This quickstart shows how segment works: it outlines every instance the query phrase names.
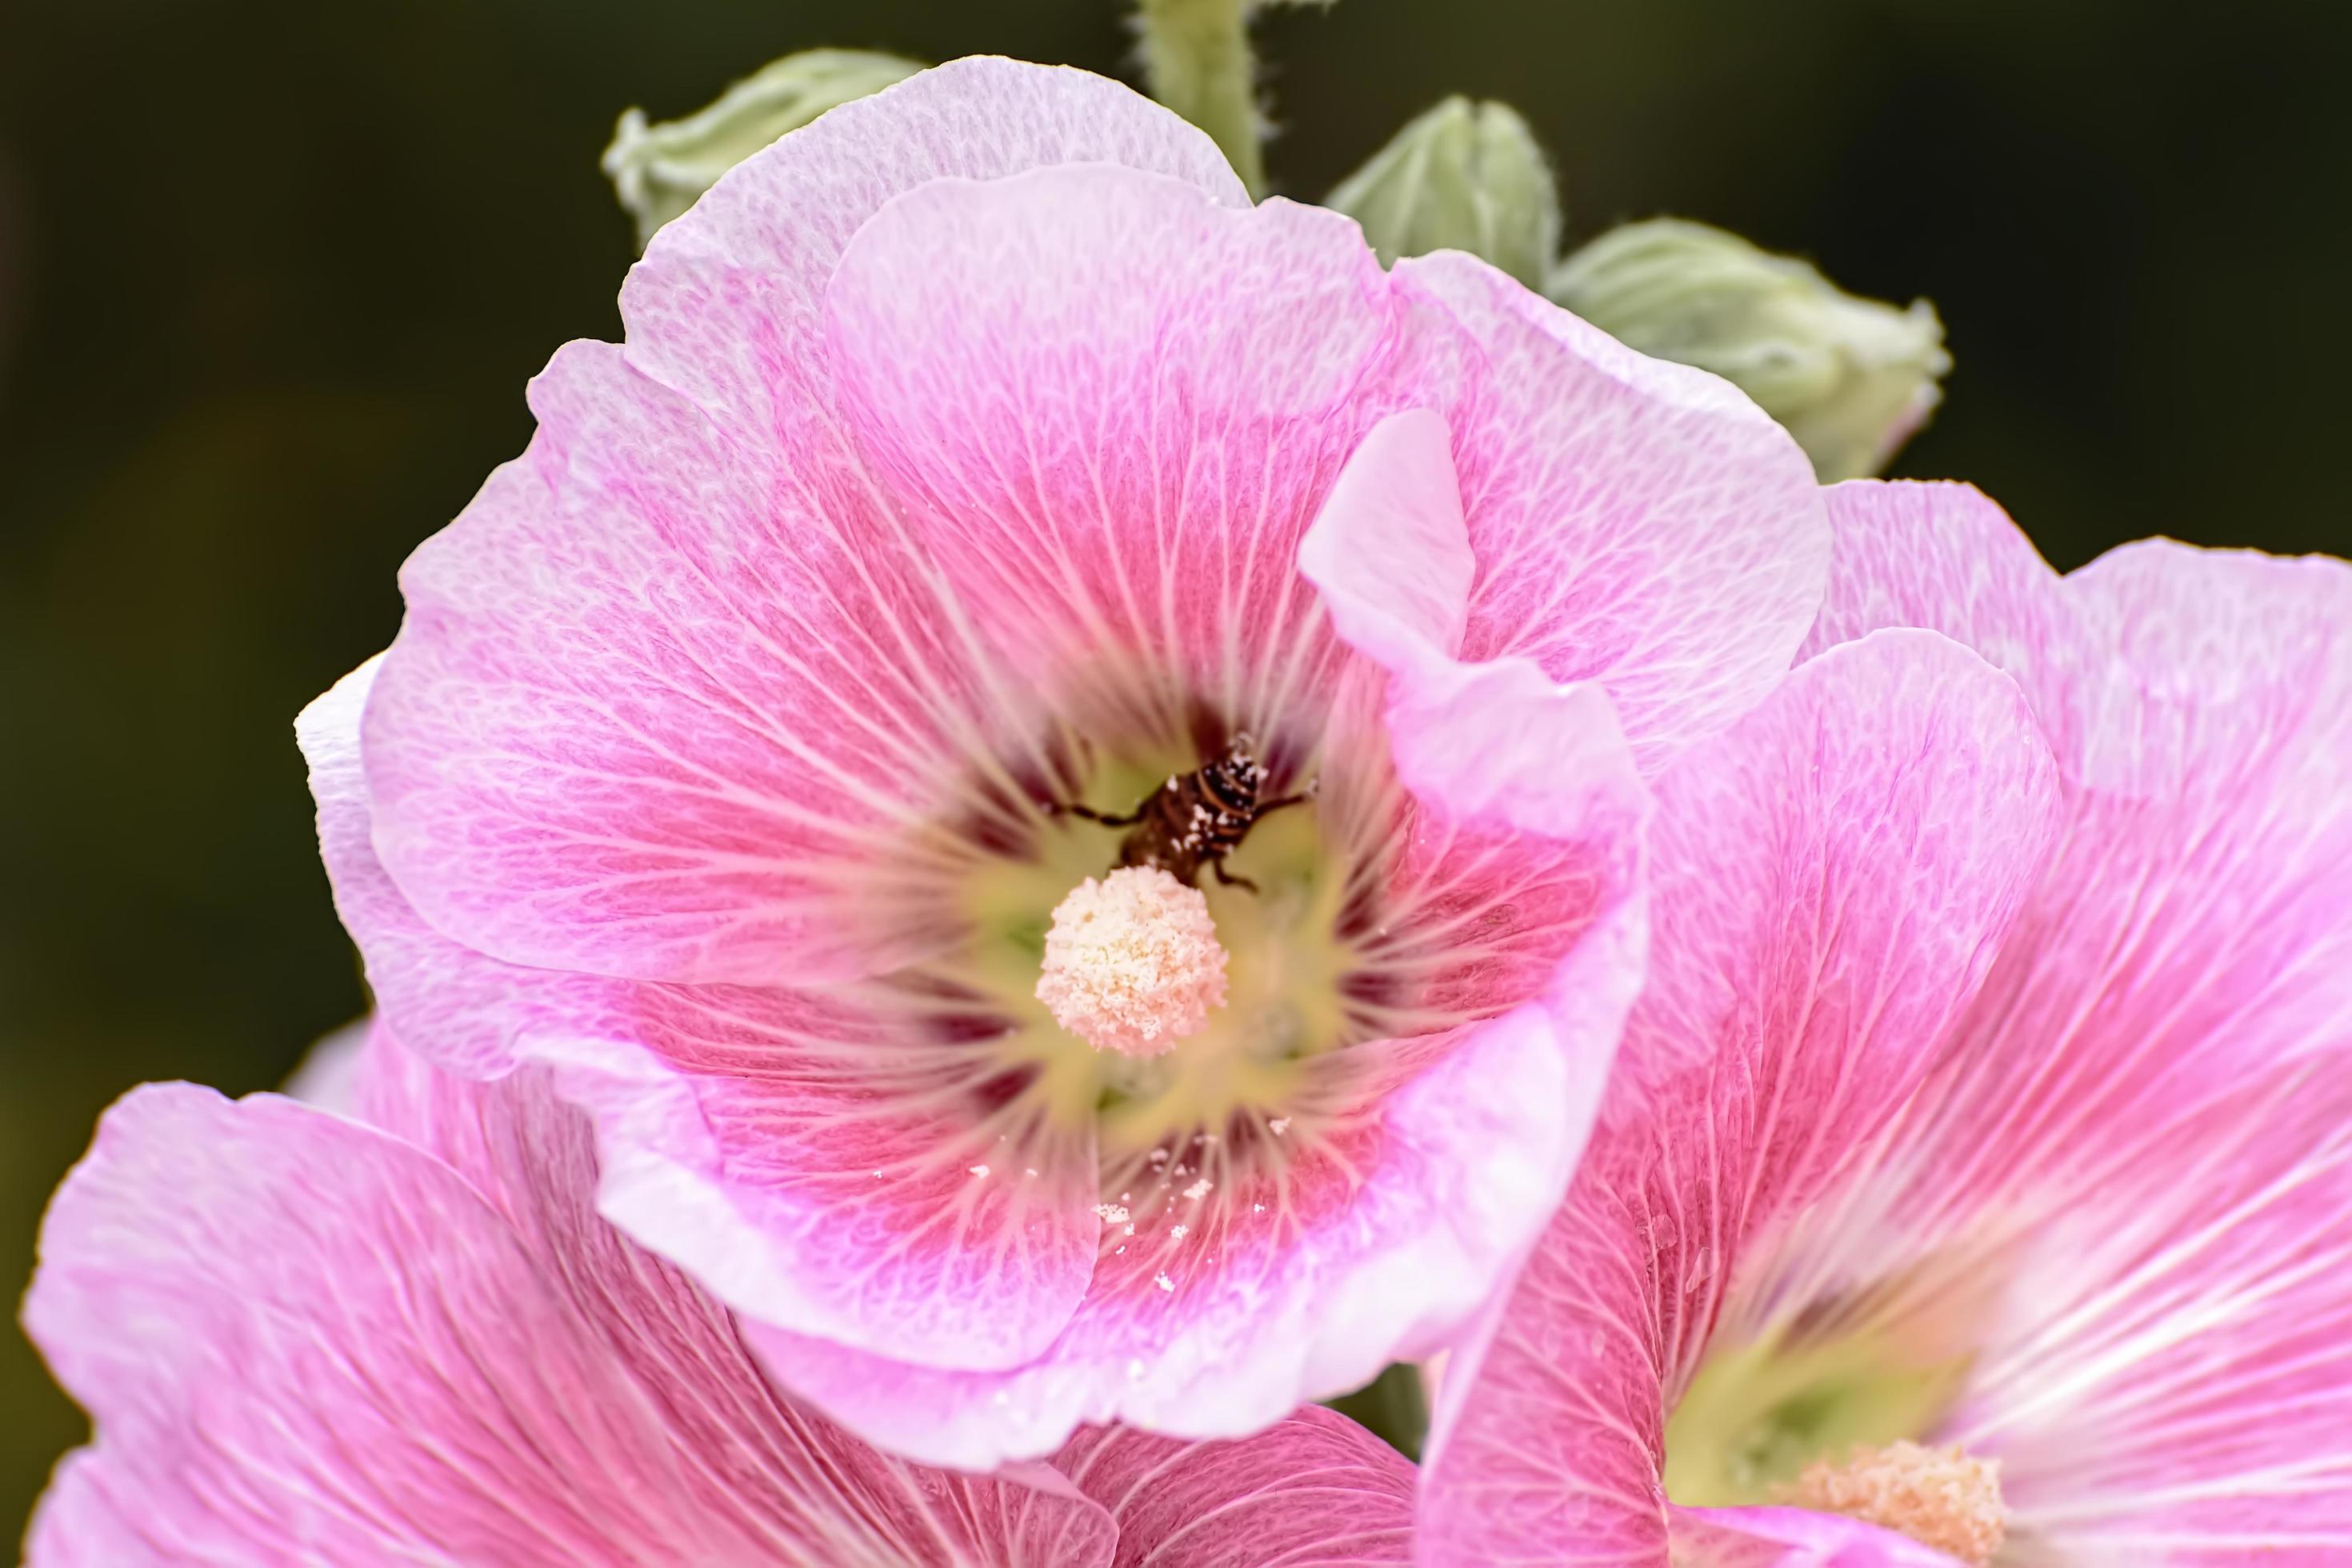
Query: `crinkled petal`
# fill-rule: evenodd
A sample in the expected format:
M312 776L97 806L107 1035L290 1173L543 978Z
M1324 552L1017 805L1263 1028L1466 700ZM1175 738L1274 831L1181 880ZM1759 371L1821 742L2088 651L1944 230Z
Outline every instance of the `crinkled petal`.
M34 1563L76 1562L103 1541L115 1562L280 1563L439 1561L506 1563L907 1561L942 1564L1108 1561L1110 1527L1095 1507L1058 1488L1003 1499L988 1494L1020 1485L921 1477L777 1405L709 1308L677 1279L610 1242L603 1254L542 1255L450 1166L382 1133L269 1095L234 1104L188 1085L136 1090L103 1122L98 1143L54 1201L25 1321L61 1380L94 1415L99 1441L68 1467L34 1535Z
M2028 1184L2079 1182L2086 1172L2123 1170L2167 1126L2268 1067L2342 1051L2352 1022L2352 565L2322 558L2290 561L2152 542L2123 548L2063 580L2033 573L2023 540L1989 500L1956 487L1839 486L1840 536L1855 542L1826 631L1849 636L1889 616L1939 627L2014 664L2054 741L2073 794L2061 850L1963 1035L1959 1120L1972 1146L1962 1170L2000 1181L1958 1184L1976 1202Z
M1886 618L1936 626L2011 663L2054 742L2072 795L2060 851L1955 1047L1960 1061L1934 1113L1966 1147L1936 1172L1935 1184L1971 1205L2011 1201L2026 1187L2074 1192L2131 1166L2169 1127L2265 1068L2343 1050L2352 1022L2352 566L2322 558L2288 561L2152 542L2117 551L2063 580L2049 575L1992 502L1959 487L1849 485L1833 491L1845 552L1825 635L1854 635Z
M1653 847L1657 945L1649 983L1630 1020L1606 1125L1512 1296L1447 1367L1422 1509L1425 1560L1466 1564L1541 1554L1571 1539L1642 1564L1664 1563L1667 1526L1659 1479L1664 1419L1716 1322L1744 1239L1810 1200L1897 1109L1928 1067L1937 1037L1979 979L2041 860L2056 819L2056 781L2047 751L2014 685L1940 636L1895 632L1811 661L1728 734L1664 776Z
M1402 296L1440 305L1483 351L1481 366L1437 406L1452 431L1468 540L1479 565L1461 653L1467 659L1528 657L1558 683L1595 682L1609 692L1645 772L1733 721L1784 675L1821 602L1829 534L1812 471L1793 439L1727 383L1691 368L1639 355L1466 254L1443 253L1401 262L1394 271Z
M1414 1467L1357 1424L1328 1409L1309 1405L1251 1438L1193 1444L1119 1428L1087 1430L1054 1458L1085 1495L1109 1510L1120 1528L1117 1568L1293 1568L1411 1563Z
M376 849L404 894L435 929L509 962L668 982L804 983L885 972L951 940L935 889L960 863L940 833L979 784L1017 794L1041 789L1052 722L1161 739L1204 700L1243 724L1290 711L1328 679L1336 652L1288 563L1297 537L1364 416L1350 401L1395 334L1388 281L1344 218L1287 205L1238 211L1170 176L1089 164L987 183L938 181L892 201L856 236L827 288L814 384L791 431L758 438L713 417L606 345L573 344L533 386L540 435L403 573L409 613L367 706L365 750Z

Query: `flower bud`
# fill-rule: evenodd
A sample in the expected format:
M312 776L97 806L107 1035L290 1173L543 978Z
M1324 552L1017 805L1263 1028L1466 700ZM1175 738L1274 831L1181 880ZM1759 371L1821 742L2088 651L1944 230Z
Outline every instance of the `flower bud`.
M1372 158L1332 190L1324 204L1356 218L1384 262L1444 248L1468 250L1533 288L1540 288L1557 255L1562 212L1552 173L1528 126L1513 110L1498 102L1476 103L1454 95L1410 121Z
M623 114L602 162L622 205L637 221L641 248L662 226L686 210L727 171L747 157L839 104L868 95L921 69L919 63L890 55L863 50L817 49L784 56L730 86L712 104L680 120L650 125L641 109L631 108Z
M1843 293L1804 260L1768 253L1732 234L1685 220L1657 219L1620 226L1576 251L1553 272L1547 290L1557 302L1642 353L1700 367L1734 382L1797 438L1824 483L1874 473L1926 419L1941 396L1937 380L1951 365L1937 314L1924 299L1904 309Z

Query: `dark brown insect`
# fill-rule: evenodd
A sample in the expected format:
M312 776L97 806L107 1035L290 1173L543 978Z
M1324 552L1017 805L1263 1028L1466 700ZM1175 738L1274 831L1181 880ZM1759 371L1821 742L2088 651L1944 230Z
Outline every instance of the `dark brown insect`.
M1155 866L1189 886L1194 884L1203 866L1213 869L1220 882L1256 891L1255 883L1228 872L1223 860L1239 846L1256 820L1270 813L1313 798L1314 785L1270 802L1260 798L1266 774L1253 752L1253 740L1246 733L1235 736L1222 756L1191 773L1173 775L1128 814L1111 816L1075 803L1056 809L1107 826L1132 827L1120 844L1118 864L1123 867Z

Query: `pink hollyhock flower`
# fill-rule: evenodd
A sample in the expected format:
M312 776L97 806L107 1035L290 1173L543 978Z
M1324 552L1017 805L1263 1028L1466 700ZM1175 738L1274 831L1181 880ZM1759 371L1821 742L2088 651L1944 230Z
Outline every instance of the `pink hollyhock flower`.
M838 109L741 166L656 239L622 294L627 343L570 345L531 387L538 436L406 569L400 638L305 717L330 872L391 1024L454 1070L487 1079L541 1063L596 1125L605 1215L735 1308L772 1371L868 1439L930 1462L976 1467L1054 1450L1080 1422L1120 1420L1185 1436L1237 1436L1442 1343L1521 1255L1559 1198L1642 967L1642 776L1734 720L1782 676L1818 606L1828 525L1801 451L1725 383L1632 353L1463 255L1381 268L1349 219L1279 201L1255 207L1203 136L1122 87L1079 73L973 59Z
M1306 1409L1248 1440L1193 1445L1118 1430L1088 1430L1053 1460L984 1478L922 1468L882 1455L776 1391L753 1366L727 1313L676 1271L628 1243L592 1212L593 1157L578 1115L551 1104L528 1074L484 1089L420 1068L379 1035L349 1092L378 1127L269 1094L234 1103L189 1084L142 1088L115 1108L50 1209L25 1321L59 1376L97 1420L96 1442L65 1460L27 1539L30 1568L174 1563L762 1564L1119 1565L1249 1568L1276 1555L1343 1565L1408 1561L1412 1468L1390 1448L1330 1411Z
M2352 1562L2352 567L2140 542L2060 579L1993 505L1964 487L1858 484L1832 491L1838 549L1813 659L1709 758L1694 754L1660 791L1657 968L1625 1036L1627 1074L1562 1210L1484 1342L1449 1368L1423 1518L1425 1563L2215 1564ZM2014 677L2053 748L2060 783L2056 843L2009 921L2048 789L1981 678L1901 694L1857 677L1902 625L1933 627L1974 646ZM1921 725L1956 726L1973 704L1979 757L1920 749Z

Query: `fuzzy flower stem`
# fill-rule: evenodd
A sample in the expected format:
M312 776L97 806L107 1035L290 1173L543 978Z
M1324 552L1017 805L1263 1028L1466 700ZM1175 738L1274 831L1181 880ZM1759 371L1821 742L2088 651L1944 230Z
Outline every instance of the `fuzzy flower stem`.
M1146 75L1154 98L1207 132L1216 142L1254 197L1264 195L1265 184L1261 142L1264 127L1255 99L1255 62L1246 30L1253 0L1139 0L1139 16Z

